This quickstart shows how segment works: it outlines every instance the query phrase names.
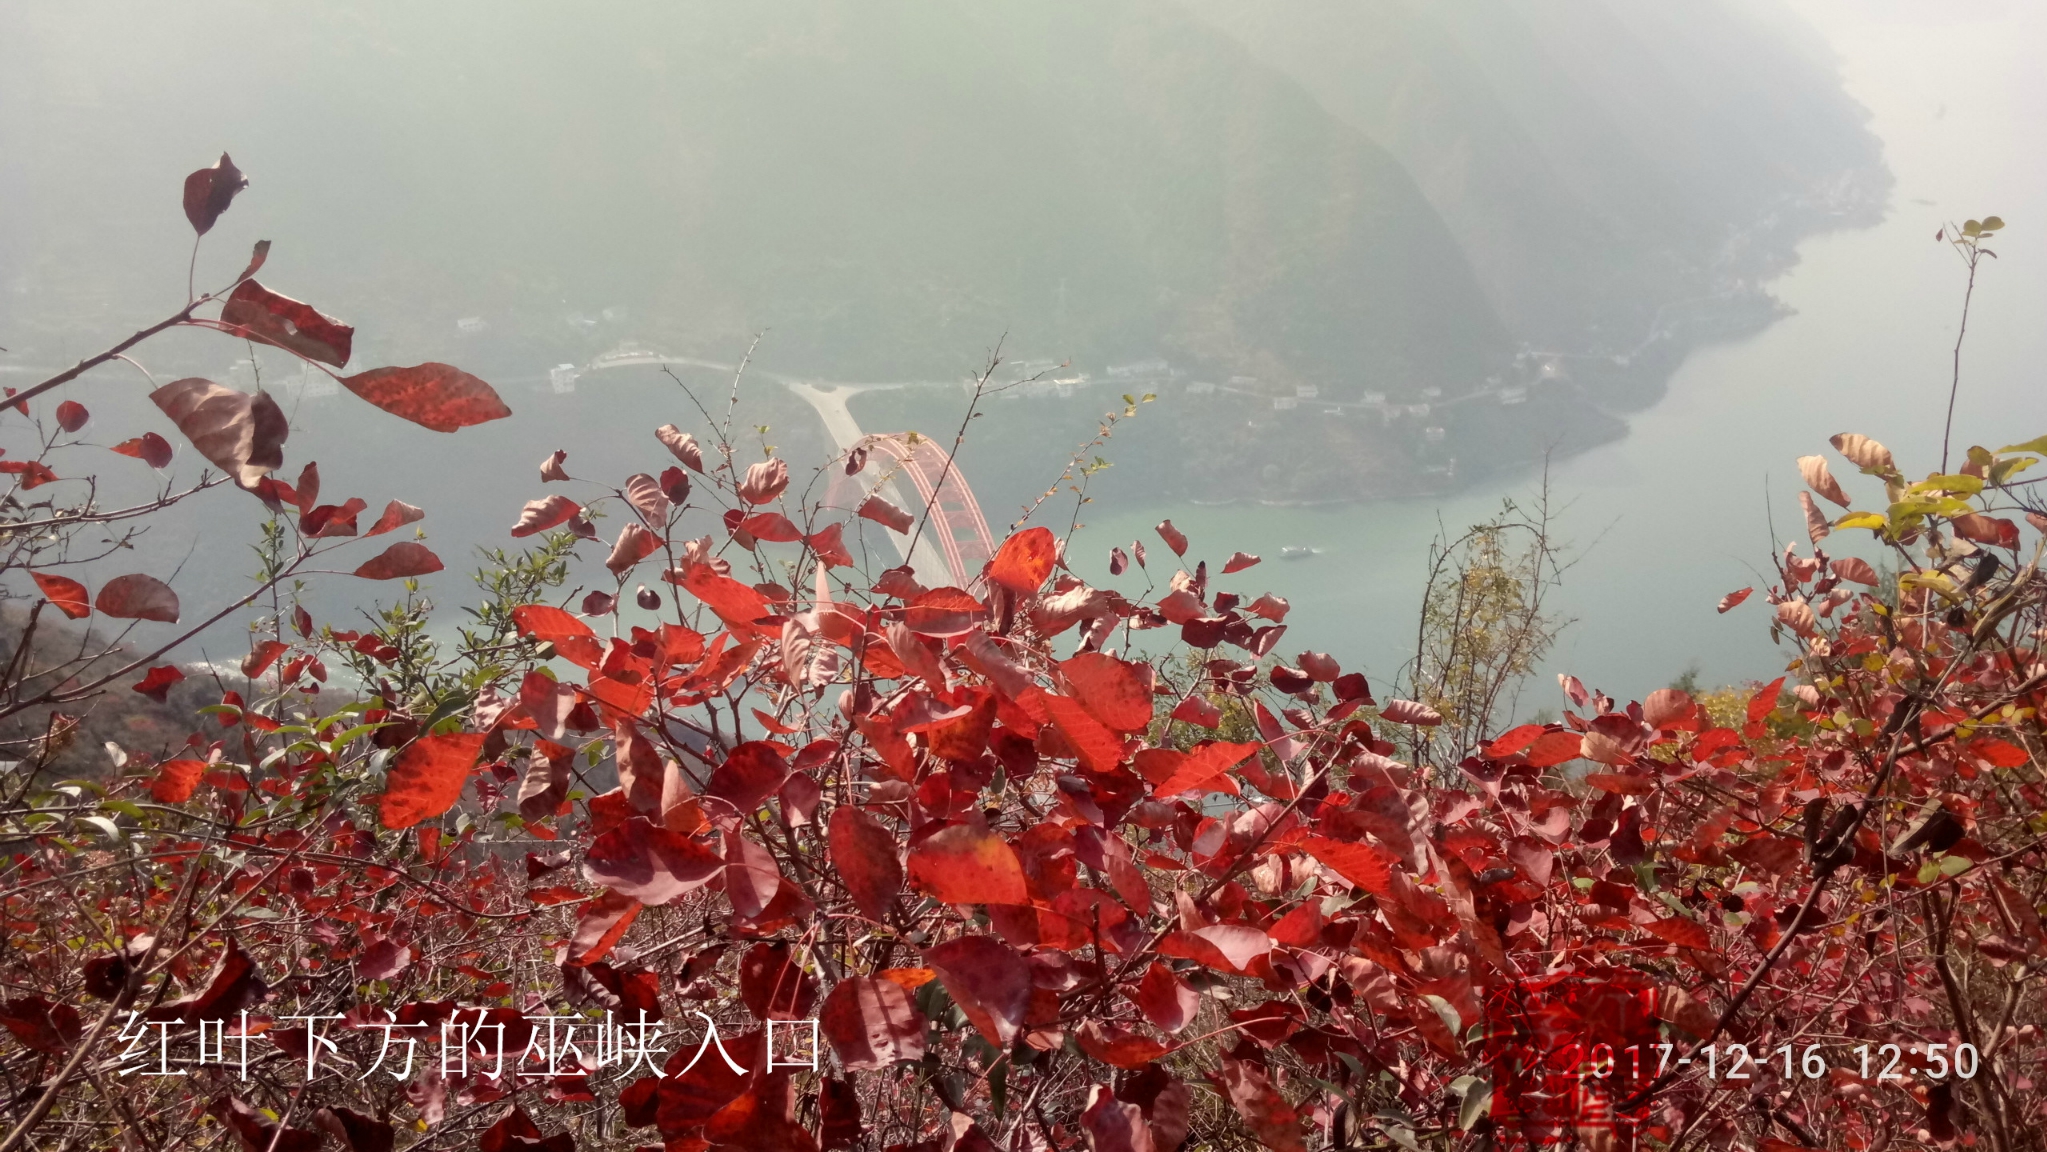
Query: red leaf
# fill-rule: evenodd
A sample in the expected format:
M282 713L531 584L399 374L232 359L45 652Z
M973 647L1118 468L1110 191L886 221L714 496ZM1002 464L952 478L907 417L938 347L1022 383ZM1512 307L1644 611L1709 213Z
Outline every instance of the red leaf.
M1517 727L1503 734L1487 745L1481 754L1488 759L1500 759L1524 750L1544 733L1543 725L1527 724Z
M1156 799L1167 799L1185 792L1215 788L1215 779L1225 775L1228 770L1263 747L1257 743L1237 743L1215 742L1195 748L1166 781L1156 787L1153 794Z
M1031 687L1025 696L1043 708L1086 768L1095 772L1111 772L1124 757L1124 741L1086 710L1077 700Z
M149 670L143 679L133 686L133 690L149 697L161 704L166 702L168 690L187 677L175 666L159 666Z
M803 969L795 952L785 940L759 942L742 957L739 973L741 999L756 1018L764 1020L797 1020L807 1018L816 1006L818 989L816 977Z
M34 1051L55 1055L64 1055L83 1033L82 1021L76 1009L68 1005L54 1004L39 997L27 997L0 1002L0 1022L26 1047Z
M1184 556L1188 543L1188 538L1174 526L1170 520L1164 520L1155 529L1161 537L1177 555Z
M757 505L769 503L778 497L787 487L789 476L787 463L778 457L750 465L738 489L738 496L747 503Z
M819 1017L819 1028L840 1058L841 1066L850 1071L876 1071L890 1068L899 1060L917 1061L923 1059L928 1022L916 1008L908 992L892 980L856 977L841 981L826 999Z
M1976 513L1969 513L1952 518L1951 525L1956 535L1978 543L2015 549L2020 539L2016 523L2008 519L1993 517Z
M78 581L59 575L36 572L31 572L32 579L51 604L69 618L78 619L89 615L91 611L86 587Z
M1579 757L1582 753L1582 737L1577 733L1566 731L1555 731L1545 733L1536 739L1527 750L1527 759L1532 766L1539 768L1551 767Z
M1441 724L1443 718L1439 713L1418 702L1400 699L1392 699L1379 709L1381 718L1391 723L1427 727Z
M173 457L173 452L169 442L155 432L147 432L140 436L114 445L111 450L121 454L141 459L153 467L161 469L169 465Z
M391 1152L395 1146L395 1129L392 1124L358 1113L345 1107L321 1107L314 1114L315 1125L337 1139L345 1152Z
M403 972L413 962L414 954L410 947L388 938L374 940L355 958L356 976L364 980L387 980Z
M89 421L89 412L83 405L71 400L65 400L58 405L55 412L55 418L60 428L66 432L76 432Z
M241 1009L256 1006L267 990L254 964L240 948L232 936L205 981L203 991L163 1006L180 1009L179 1018L189 1025L203 1020L210 1021L224 1020Z
M1875 569L1867 561L1854 557L1843 557L1832 561L1831 566L1835 574L1842 579L1873 587L1878 585L1879 579Z
M1312 652L1302 652L1297 659L1302 671L1317 682L1332 683L1339 679L1342 674L1340 663L1326 653Z
M789 772L778 745L760 741L750 741L737 745L712 774L706 788L706 794L726 800L743 816L751 814L780 787Z
M0 461L0 474L12 474L22 476L21 487L25 490L30 490L60 479L48 466L40 461L29 460L27 461Z
M457 429L510 416L511 411L487 383L450 365L430 362L414 366L379 368L342 378L342 383L361 398L386 411L436 431L453 433Z
M510 535L517 537L527 537L553 528L580 514L581 506L564 496L555 494L527 503L523 508L519 520L510 531Z
M957 938L930 948L924 953L927 964L938 972L948 994L982 1035L1000 1051L1007 1051L1021 1027L1033 993L1030 965L1013 948L992 936L976 935Z
M443 570L443 564L435 554L423 545L407 541L393 544L380 554L358 567L352 574L360 578L381 580L413 577Z
M169 586L147 574L130 574L114 578L103 585L95 601L95 607L105 615L126 619L144 619L174 624L179 620L180 608L177 596Z
M590 846L582 870L587 880L649 906L664 904L701 887L719 874L726 862L713 851L689 837L654 825L644 816L635 816L597 837Z
M843 524L834 523L808 537L807 542L822 563L830 567L853 566L855 561L843 541Z
M1710 936L1704 927L1691 920L1675 917L1658 920L1643 926L1645 930L1663 940L1686 947L1704 949L1711 948Z
M1168 1033L1177 1033L1193 1020L1200 1007L1200 994L1165 964L1153 961L1135 986L1124 986L1123 992L1153 1025Z
M203 235L209 231L219 216L227 210L235 196L248 185L248 180L224 151L215 165L192 172L185 179L183 191L183 209L196 234Z
M1246 569L1259 563L1261 558L1255 555L1237 551L1226 561L1222 570L1222 574L1227 575Z
M269 343L294 352L307 359L341 367L349 361L354 329L325 315L305 303L268 290L251 278L238 285L223 308L219 318L234 336Z
M150 786L152 799L162 803L177 804L190 800L206 770L206 763L195 759L174 759L160 764Z
M400 501L392 500L369 531L364 534L366 538L390 532L401 526L421 520L424 516L423 510Z
M482 732L445 735L420 737L407 747L389 770L379 809L380 822L388 829L404 829L447 812L456 803L487 738Z
M240 666L245 677L252 679L260 678L279 656L289 649L289 645L275 640L267 640L258 642Z
M517 796L520 815L529 822L538 822L556 814L570 786L575 750L541 737L536 742ZM543 721L542 725L559 732L559 725L546 725ZM521 704L525 703L526 693L522 685Z
M776 543L796 542L803 539L803 532L785 516L779 513L767 512L748 515L740 521L737 531L746 533L761 541Z
M553 645L558 655L586 669L596 671L605 656L602 643L593 631L583 622L564 610L538 604L518 606L512 610L513 620L521 635Z
M688 565L681 586L705 604L738 635L744 636L758 632L752 622L771 614L766 599L755 589L716 572L708 565L699 563Z
M833 810L829 823L829 845L831 862L860 912L871 920L886 922L888 912L902 888L904 880L903 868L896 851L896 839L874 816L843 803Z
M2029 763L2031 758L2025 750L2006 741L1987 738L1979 738L1968 745L1968 752L1999 768L2015 768Z
M1308 853L1355 885L1375 895L1388 895L1392 892L1391 876L1398 859L1392 852L1371 843L1338 841L1311 835L1301 845Z
M946 828L923 840L908 853L908 879L911 886L946 904L1022 904L1030 900L1025 877L1018 855L1004 839L984 827L962 824Z
M1028 528L1005 539L986 572L989 580L1019 593L1028 594L1038 591L1050 573L1058 557L1058 542L1050 530L1041 526Z
M1089 1090L1087 1104L1080 1117L1081 1127L1086 1135L1089 1152L1151 1152L1156 1145L1151 1130L1146 1126L1142 1109L1138 1104L1120 1101L1110 1089L1103 1085L1092 1085Z
M642 906L637 900L614 891L606 890L595 900L583 905L570 946L571 963L582 965L592 964L602 960L623 936L640 913Z
M1595 789L1619 796L1639 796L1648 795L1655 791L1654 781L1644 777L1613 773L1588 773L1584 779L1586 784Z
M623 578L624 574L660 546L660 539L636 520L624 525L605 564L615 577Z
M248 394L197 377L179 380L150 392L151 401L166 414L202 455L245 488L253 487L266 473L283 465L282 447L290 430L285 416L267 393Z
M930 636L956 636L970 631L986 614L985 606L963 590L951 587L943 587L923 592L912 601L905 615L905 623L914 632Z
M1679 689L1666 688L1653 691L1643 702L1643 720L1652 727L1660 730L1678 727L1695 715L1698 709L1697 702L1687 693Z
M725 892L735 915L744 920L759 920L782 892L784 879L772 853L749 838L735 835L726 839L728 862L725 871Z
M864 500L857 513L860 517L877 523L897 533L907 533L914 524L914 518L906 511L880 496L869 496Z
M1777 706L1780 691L1785 680L1783 676L1756 690L1747 705L1746 717L1749 722L1758 722L1770 714Z
M698 473L704 472L701 449L693 435L684 432L671 424L656 428L657 439L681 462Z
M1121 1023L1106 1023L1097 1017L1083 1022L1077 1032L1076 1039L1082 1050L1095 1059L1120 1069L1139 1069L1162 1057L1168 1051L1166 1046Z
M1217 1079L1224 1092L1260 1142L1273 1152L1305 1152L1298 1115L1272 1085L1264 1067L1252 1061L1225 1058Z
M1729 593L1719 601L1717 612L1723 614L1745 601L1753 592L1753 587L1745 587L1745 588Z
M1083 653L1060 663L1060 671L1071 695L1097 719L1115 731L1127 733L1143 732L1149 725L1153 715L1153 670L1149 664L1128 662L1102 653Z
M1212 730L1216 729L1221 721L1221 710L1202 696L1196 695L1181 701L1175 708L1171 714L1172 719L1193 724Z

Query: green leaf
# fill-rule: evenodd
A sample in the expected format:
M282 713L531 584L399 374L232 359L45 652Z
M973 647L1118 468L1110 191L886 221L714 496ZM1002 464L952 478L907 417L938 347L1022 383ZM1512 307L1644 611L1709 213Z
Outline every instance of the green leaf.
M1880 530L1887 526L1888 521L1883 514L1871 512L1850 512L1835 522L1834 529L1867 528Z
M1993 485L2003 485L2009 482L2011 477L2039 463L2040 458L2035 456L2019 456L2001 460L1989 466L1988 473L1989 482Z
M1377 1114L1373 1118L1377 1126L1390 1140L1411 1152L1419 1152L1419 1146L1415 1138L1411 1119L1390 1111Z
M328 745L329 755L387 725L388 721L357 725L338 734Z
M1463 1030L1460 1012L1444 998L1433 994L1424 993L1422 997L1440 1019L1453 1037L1459 1035Z
M2047 454L2047 434L2026 442L2004 446L1998 450L1999 454L2016 453L2040 453Z
M1459 1077L1451 1083L1450 1087L1461 1099L1458 1118L1458 1129L1469 1132L1481 1117L1489 1114L1492 1092L1490 1081L1467 1075Z
M86 816L81 818L82 822L88 824L101 831L111 840L118 841L125 839L125 834L121 829L112 819L102 816Z
M1926 480L1912 485L1907 491L1915 493L1930 492L1958 493L1967 496L1979 494L1985 484L1981 477L1963 474L1935 474L1929 476Z
M1956 876L1968 871L1974 867L1974 862L1965 856L1953 854L1947 854L1942 856L1939 863L1939 871L1941 875L1949 877Z
M1985 217L1981 222L1980 229L1984 233L1992 232L2002 229L2005 225L2000 216L1993 215Z
M1917 587L1924 587L1930 589L1950 604L1962 602L1962 596L1952 580L1944 574L1936 572L1923 572L1921 573L1908 573L1901 576L1898 583L1901 590Z

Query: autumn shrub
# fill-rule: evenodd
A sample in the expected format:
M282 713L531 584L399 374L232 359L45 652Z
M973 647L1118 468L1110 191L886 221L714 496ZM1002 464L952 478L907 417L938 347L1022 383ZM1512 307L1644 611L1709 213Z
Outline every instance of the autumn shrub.
M826 506L780 457L739 445L727 418L645 429L637 472L591 478L559 452L541 463L532 501L505 511L516 547L487 555L471 624L440 633L420 578L443 566L418 540L391 543L352 570L399 592L364 628L317 620L282 596L316 558L413 524L419 508L321 502L316 466L287 471L268 399L192 379L157 394L169 426L115 449L149 455L180 434L215 468L145 510L216 494L270 523L259 587L145 652L37 648L43 619L184 621L174 588L142 573L84 586L64 532L109 515L61 486L94 467L47 395L105 356L20 395L31 423L9 422L6 588L29 603L4 676L5 715L47 714L5 775L3 1152L28 1147L440 1148L1095 1149L1565 1146L1882 1148L1896 1142L2038 1146L2041 931L2040 516L2018 478L2047 442L1971 451L1960 471L1909 482L1884 447L1858 434L1832 441L1881 511L1859 511L1820 455L1799 462L1812 493L1850 511L1811 519L1812 550L1787 549L1765 594L1792 665L1727 708L1669 688L1624 705L1565 677L1561 721L1432 743L1445 718L1427 702L1376 696L1363 674L1284 636L1310 634L1240 552L1212 569L1168 522L1161 552L1111 564L1127 591L1080 580L1050 528L1019 528L964 586L924 587L914 569L873 558L924 514L887 501L860 448L823 467L869 480L851 508ZM178 645L209 624L251 626L241 675L166 752L117 745L100 779L56 780L47 767L81 709L176 686ZM157 326L211 326L344 369L347 328L253 283L251 271ZM402 417L447 430L505 414L486 384L427 364L341 377L350 390ZM202 234L241 183L227 159L187 183L187 209ZM1521 651L1496 647L1466 684L1496 696ZM1866 531L1898 579L1820 542ZM1454 763L1399 755L1454 745Z

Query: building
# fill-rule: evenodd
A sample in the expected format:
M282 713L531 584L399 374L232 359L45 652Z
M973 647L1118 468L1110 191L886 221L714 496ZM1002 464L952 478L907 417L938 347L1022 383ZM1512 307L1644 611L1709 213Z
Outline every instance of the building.
M1295 394L1298 399L1315 399L1319 397L1319 386L1312 384L1300 384L1295 386Z
M1165 359L1153 358L1108 367L1106 373L1111 380L1132 380L1153 378L1170 374L1170 365Z
M564 363L553 367L549 373L549 381L553 392L559 394L574 392L580 371L574 364Z

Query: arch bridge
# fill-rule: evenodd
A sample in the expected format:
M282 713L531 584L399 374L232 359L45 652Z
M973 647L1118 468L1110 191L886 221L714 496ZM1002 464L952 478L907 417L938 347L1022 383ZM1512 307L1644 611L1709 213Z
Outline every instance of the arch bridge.
M853 477L836 468L824 505L853 513L871 492L910 512L915 521L909 534L879 526L923 585L969 587L995 552L995 543L969 483L946 449L930 438L914 432L870 434L861 429L846 402L864 392L905 388L909 382L850 382L804 381L749 366L747 372L778 384L809 403L842 454L865 449L865 467ZM739 366L674 355L628 343L601 354L580 368L567 365L556 368L550 377L557 391L571 391L577 379L592 373L627 367L672 365L735 373Z

